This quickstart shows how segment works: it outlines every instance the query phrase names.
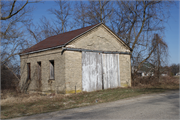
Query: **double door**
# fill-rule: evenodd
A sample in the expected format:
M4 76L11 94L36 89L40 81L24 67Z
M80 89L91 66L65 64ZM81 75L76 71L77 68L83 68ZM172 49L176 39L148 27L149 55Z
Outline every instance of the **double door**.
M119 59L119 54L106 54L94 52L84 52L83 50L82 55L82 90L87 92L99 90L105 89L112 88L120 87L120 78Z

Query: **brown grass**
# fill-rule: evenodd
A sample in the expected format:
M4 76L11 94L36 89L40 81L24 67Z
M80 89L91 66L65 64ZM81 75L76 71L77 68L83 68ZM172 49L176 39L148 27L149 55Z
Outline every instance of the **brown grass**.
M113 101L126 98L140 95L145 94L163 92L169 90L175 90L179 89L179 80L176 78L165 78L161 81L156 83L146 84L139 83L136 87L126 88L122 88L110 89L92 92L84 92L76 94L62 95L63 94L45 96L38 94L24 94L16 93L11 91L7 91L3 93L1 101L1 117L2 119L7 118L11 118L21 116L29 115L47 112L61 110L71 108L84 106L96 104L100 103Z
M179 89L179 77L168 77L170 76L164 77L160 77L160 79L156 79L158 78L151 76L147 76L149 77L139 77L135 80L133 84L134 84L135 87L139 87L142 88L140 87L147 88L162 88L167 89L165 88L172 89Z

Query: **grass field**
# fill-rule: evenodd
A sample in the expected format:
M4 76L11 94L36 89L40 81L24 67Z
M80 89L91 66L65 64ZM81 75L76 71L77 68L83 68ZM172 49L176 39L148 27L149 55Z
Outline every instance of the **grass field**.
M179 82L178 78L174 78L173 82L169 82L167 81L160 84L154 85L141 85L136 87L126 88L122 88L110 89L92 92L84 92L76 94L72 94L66 95L62 94L45 96L37 94L29 94L31 95L25 94L18 94L18 95L14 93L8 94L7 92L6 96L1 97L5 99L1 99L1 119L10 118L21 116L29 115L48 112L66 109L84 106L97 104L100 103L114 101L130 97L133 97L138 96L143 94L147 94L163 92L170 90L178 90L179 88Z

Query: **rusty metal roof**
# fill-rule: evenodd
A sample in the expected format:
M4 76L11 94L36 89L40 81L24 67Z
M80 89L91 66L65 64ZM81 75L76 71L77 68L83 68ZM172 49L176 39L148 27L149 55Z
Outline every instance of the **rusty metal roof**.
M65 44L72 40L74 38L80 35L89 30L99 24L95 24L95 25L90 26L75 30L63 33L53 36L49 37L42 41L27 49L20 53L20 54L25 53L34 52L32 51L37 51L41 50L55 47L64 45Z

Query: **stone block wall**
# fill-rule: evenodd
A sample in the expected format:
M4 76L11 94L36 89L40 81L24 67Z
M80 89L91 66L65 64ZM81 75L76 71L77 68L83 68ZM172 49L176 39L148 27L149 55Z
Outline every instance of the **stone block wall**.
M110 51L117 51L126 52L130 52L130 50L123 45L115 36L109 33L110 31L109 32L102 26L101 26L97 28L89 32L89 33L84 35L79 38L76 39L78 40L75 40L68 44L74 46L76 48L88 49L93 50Z
M130 55L119 54L121 55L119 55L119 59L120 63L119 61L120 69L120 77L121 85L122 87L126 87L131 86L131 61L130 63L131 59L130 61Z
M65 56L65 81L66 89L66 93L75 93L75 92L77 93L82 91L82 61L81 56L82 58L81 54L82 56L81 52L70 51L66 51L64 52Z
M61 55L62 48L58 48L58 49L49 50L37 53L30 54L28 55L24 55L20 56L21 60L21 77L20 86L22 87L27 79L27 63L31 63L31 83L29 87L28 91L36 91L37 89L37 75L36 77L37 71L37 62L41 62L42 75L42 79L41 84L42 82L41 91L44 93L52 92L59 93L73 93L77 92L77 93L82 91L82 54L81 52L73 51L66 51ZM69 45L73 46L75 48L79 48L93 50L109 51L113 51L130 52L130 50L115 36L108 30L102 25L85 34L68 44ZM119 58L120 76L121 86L124 87L131 86L131 64L130 55L119 54ZM54 60L55 72L55 78L54 80L50 80L50 60Z
M43 93L54 92L63 92L64 94L65 88L65 80L64 82L65 75L64 77L65 71L64 73L65 66L64 59L64 55L61 55L61 49L57 49L53 50L50 50L42 52L32 54L28 55L24 55L20 57L21 59L21 77L20 86L22 87L27 79L27 63L30 63L31 67L31 84L29 85L28 92L35 91L40 88L37 88L37 62L41 62L41 83L42 83L40 91L45 92ZM54 60L54 64L55 78L54 80L50 80L50 60Z

